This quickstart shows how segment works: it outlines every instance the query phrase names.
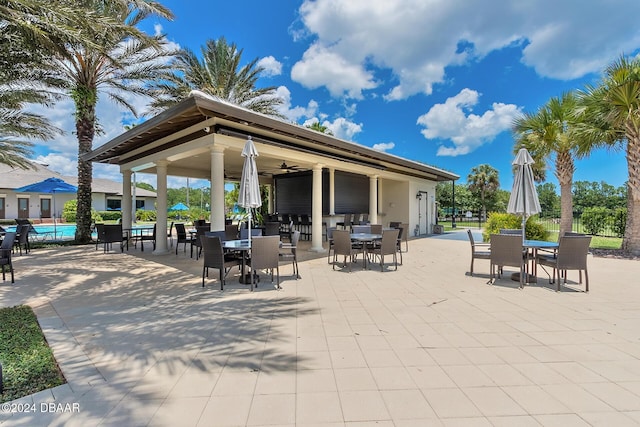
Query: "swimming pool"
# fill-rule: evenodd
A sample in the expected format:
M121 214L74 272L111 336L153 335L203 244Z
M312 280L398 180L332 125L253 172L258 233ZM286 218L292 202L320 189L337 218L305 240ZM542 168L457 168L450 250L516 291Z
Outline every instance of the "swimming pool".
M76 225L59 224L54 227L53 225L32 225L38 234L43 234L43 237L46 233L50 236L46 236L46 240L54 240L53 234L55 229L56 235L55 240L73 240L75 237ZM7 227L3 227L8 231L11 232L16 232L16 226L11 226ZM95 236L95 232L93 235Z
M32 225L37 230L38 234L42 234L42 236L38 236L34 238L30 235L30 239L36 240L72 240L75 238L76 226L75 224L59 224L55 226L56 237L54 238L54 225ZM5 230L11 232L15 232L17 226L13 225L14 226L4 226ZM96 238L96 233L95 230L92 234L92 238ZM145 228L145 226L132 227L137 229L138 227ZM41 239L38 237L44 237Z

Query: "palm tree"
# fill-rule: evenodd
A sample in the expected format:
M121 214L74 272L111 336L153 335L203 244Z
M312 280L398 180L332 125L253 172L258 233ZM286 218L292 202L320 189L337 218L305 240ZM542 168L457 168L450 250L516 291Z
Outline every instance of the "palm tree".
M333 133L329 129L328 127L323 125L318 121L314 121L313 123L307 126L307 128L329 135L333 136Z
M483 217L486 218L486 199L491 195L495 193L499 186L498 170L487 164L482 164L471 169L471 171L467 178L467 182L469 189L472 193L479 194Z
M216 40L210 40L201 48L202 60L197 57L194 52L188 49L182 50L176 57L172 67L173 71L166 74L155 86L158 93L158 99L152 103L152 110L160 111L188 97L192 90L198 90L210 95L260 113L282 118L282 114L277 111L277 107L285 102L276 96L276 87L255 88L260 73L265 69L257 65L258 57L244 66L240 66L243 50L237 48L236 43L228 44L223 36Z
M593 147L602 146L617 148L625 148L629 175L627 185L627 220L622 249L635 255L640 255L640 167L640 97L640 58L630 59L622 57L607 67L599 84L586 86L585 90L578 92L580 104L581 126L577 129L584 141L580 146L581 151L587 151Z
M137 112L134 107L127 99L127 94L152 96L148 82L159 77L167 68L169 59L174 53L167 50L162 35L148 36L140 32L134 27L151 14L171 19L172 13L157 2L138 0L129 1L119 0L106 1L95 0L87 3L92 9L120 24L109 28L104 28L96 37L101 49L93 48L95 40L85 43L67 43L58 46L53 61L60 78L65 81L67 93L73 100L75 105L76 131L78 142L78 160L77 225L75 239L80 243L90 242L91 207L92 163L83 159L83 155L91 151L93 141L97 126L96 108L99 92L105 93L113 102L123 106L137 116Z
M554 173L558 180L560 187L561 208L560 235L572 230L573 222L573 205L572 182L575 169L574 158L580 155L577 151L577 137L571 133L575 126L576 97L573 93L568 92L559 97L553 97L535 113L527 113L515 119L513 128L518 138L515 148L516 153L522 146L528 149L536 161L534 168L536 181L540 182L545 179L544 166L547 162L554 162Z

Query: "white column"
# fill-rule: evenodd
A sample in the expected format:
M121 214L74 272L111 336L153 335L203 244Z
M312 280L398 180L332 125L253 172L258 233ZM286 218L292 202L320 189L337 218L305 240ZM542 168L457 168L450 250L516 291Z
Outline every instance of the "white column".
M121 209L122 217L122 225L124 229L131 228L132 224L132 190L131 192L132 184L131 180L132 176L132 170L123 170L122 173L123 179L122 186L123 184L122 197Z
M370 187L369 191L370 195L369 202L369 220L371 224L378 224L378 214L377 216L378 211L377 192L377 183L378 175L373 175L369 177L370 181Z
M225 209L224 186L224 147L217 146L211 146L211 198L210 202L211 210L211 231L224 230L225 228Z
M335 169L333 168L329 168L329 215L335 215Z
M156 206L157 210L156 231L156 248L153 252L154 255L164 254L168 253L167 230L168 209L167 202L167 176L168 160L160 160L156 163L157 185L157 199Z
M312 197L312 243L310 251L317 252L325 251L322 245L322 169L323 165L317 164L313 166Z

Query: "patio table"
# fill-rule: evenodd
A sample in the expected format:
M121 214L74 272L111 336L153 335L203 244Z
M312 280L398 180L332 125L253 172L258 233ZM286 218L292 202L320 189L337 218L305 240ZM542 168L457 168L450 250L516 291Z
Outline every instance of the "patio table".
M363 247L364 268L367 269L368 248L368 244L373 244L373 243L382 239L382 234L366 233L351 233L350 236L351 240L357 242L362 243Z
M136 227L128 228L122 230L128 232L129 237L130 241L134 241L134 246L139 240L141 244L141 251L144 251L144 247L143 236L152 236L154 228L153 226L144 226L140 227Z
M251 244L249 240L242 239L240 240L230 240L222 241L223 249L229 251L236 251L241 252L242 256L241 263L241 275L238 281L243 284L247 284L252 285L251 276L247 277L245 275L246 260L247 256L251 249Z
M531 261L531 274L527 273L526 282L529 283L537 283L537 253L539 249L548 250L557 250L559 246L558 242L554 242L535 240L526 240L523 242L523 246L527 251L527 258L525 271L529 272L529 261ZM519 273L515 273L511 275L513 280L519 281Z

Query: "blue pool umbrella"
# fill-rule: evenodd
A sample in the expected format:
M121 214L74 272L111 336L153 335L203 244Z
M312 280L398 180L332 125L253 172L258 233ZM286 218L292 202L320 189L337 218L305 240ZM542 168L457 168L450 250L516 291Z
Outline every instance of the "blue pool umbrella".
M21 187L15 190L15 192L28 192L35 193L54 194L53 201L54 236L57 235L56 222L56 218L55 214L56 210L55 203L55 193L77 193L77 187L67 183L60 178L52 177L41 181Z
M189 210L189 207L183 203L181 202L174 205L169 208L170 211L178 211Z

